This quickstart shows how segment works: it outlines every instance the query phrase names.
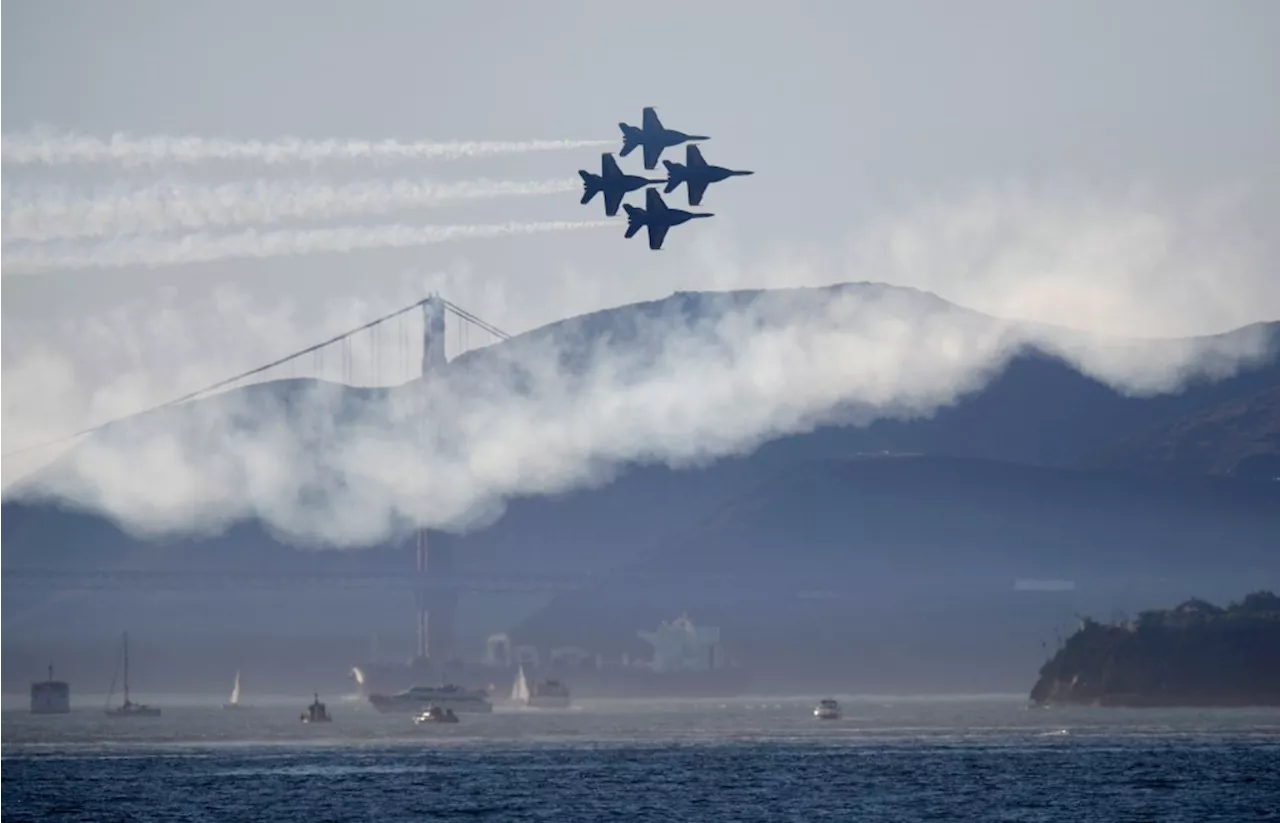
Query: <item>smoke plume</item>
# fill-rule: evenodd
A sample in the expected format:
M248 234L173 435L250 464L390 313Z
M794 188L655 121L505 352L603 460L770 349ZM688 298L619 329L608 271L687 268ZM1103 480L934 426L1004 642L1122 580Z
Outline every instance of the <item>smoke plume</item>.
M578 190L578 180L506 181L481 180L441 183L424 180L366 181L342 184L301 181L258 181L206 186L167 182L133 190L117 188L91 195L64 187L46 186L6 191L4 241L45 242L227 228L302 220L345 218L360 215L380 215L402 209L436 206L463 201L556 194Z
M408 225L362 226L322 229L264 231L250 230L230 235L192 234L173 240L134 237L111 241L82 249L40 246L6 249L2 255L6 275L30 275L50 271L133 266L156 267L208 262L225 259L252 259L397 247L415 247L457 240L546 233L615 226L615 222L603 221L562 221L449 226L412 226Z
M289 137L270 140L253 140L167 135L134 136L117 132L107 139L73 133L50 133L32 132L24 135L4 135L2 145L3 162L11 164L57 166L80 164L114 163L127 167L153 166L166 163L189 164L217 161L253 162L270 165L301 164L340 161L380 161L447 160L563 150L613 145L615 140L441 141L417 141L345 139L306 139Z

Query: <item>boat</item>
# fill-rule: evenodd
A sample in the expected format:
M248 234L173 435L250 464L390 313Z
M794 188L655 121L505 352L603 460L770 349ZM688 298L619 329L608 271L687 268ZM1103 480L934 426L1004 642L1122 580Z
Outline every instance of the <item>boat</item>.
M70 712L70 695L69 684L63 681L54 680L53 667L50 663L48 670L47 680L40 682L32 682L30 692L30 709L32 714L57 714Z
M452 709L443 709L434 705L414 717L414 724L437 723L459 723L459 719Z
M469 689L459 686L451 684L437 687L417 686L392 695L372 694L368 697L369 702L381 713L420 712L434 706L459 712L484 713L491 713L493 708L485 691Z
M233 687L228 704L224 704L223 708L229 710L243 709L247 707L240 703L241 690L240 673L237 669Z
M301 722L306 723L331 722L332 718L328 715L326 705L318 700L318 692L314 694L313 703L308 706L307 711L300 716Z
M119 707L111 708L110 702L114 692L115 681L113 676L112 685L107 698L106 715L113 717L160 717L162 712L159 708L132 702L129 696L129 671L128 632L123 632L123 702Z
M451 682L482 690L495 683L512 682L523 662L528 677L539 681L550 677L572 685L573 697L596 699L637 698L730 698L748 693L753 681L753 672L726 656L719 627L696 625L686 614L675 620L662 623L655 632L640 632L640 637L653 647L652 661L632 660L627 654L607 660L603 655L589 652L557 660L556 648L540 663L536 654L531 657L516 653L508 638L482 665L465 665L458 660L442 666L417 657L403 662L366 662L350 668L356 688L365 699L374 694L387 695L422 683Z
M741 667L727 665L720 668L699 670L655 671L647 665L637 662L624 664L617 661L599 662L593 659L585 665L571 667L554 665L526 666L527 674L532 677L553 677L572 684L573 697L594 699L731 698L746 694L753 680L751 672ZM431 676L423 677L409 665L390 663L373 665L367 664L351 667L355 688L365 699L374 694L388 694L410 688L417 683L432 682L437 678ZM509 665L492 666L476 665L449 672L449 679L464 686L482 690L495 683L511 683L517 674L518 665L513 662Z
M523 665L521 665L514 683L510 699L514 703L535 708L567 708L570 704L570 691L566 685L556 680L546 680L536 684L531 689L526 677Z
M814 716L820 719L827 720L839 720L842 716L842 711L837 701L833 699L821 699L813 711Z

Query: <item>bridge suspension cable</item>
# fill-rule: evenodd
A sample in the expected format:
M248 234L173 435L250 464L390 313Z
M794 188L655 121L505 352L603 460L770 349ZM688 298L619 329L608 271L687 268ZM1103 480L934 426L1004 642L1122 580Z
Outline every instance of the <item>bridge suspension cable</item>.
M491 325L467 311L447 300L441 300L446 308L460 318L469 322L497 337L503 340L510 339L510 335Z
M0 457L8 457L30 452L64 443L122 422L196 399L204 395L291 362L306 355L318 352L329 346L347 341L353 336L420 308L435 299L440 301L446 310L463 320L504 341L511 339L510 335L455 304L442 298L427 297L325 340L274 360L268 363L223 379L168 401L55 438L3 452ZM350 351L343 350L344 361L350 360ZM344 368L344 374L349 375L349 368Z

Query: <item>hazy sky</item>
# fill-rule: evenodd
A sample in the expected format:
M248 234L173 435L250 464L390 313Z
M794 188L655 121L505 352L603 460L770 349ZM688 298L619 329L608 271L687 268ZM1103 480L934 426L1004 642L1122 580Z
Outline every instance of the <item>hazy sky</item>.
M1121 334L1203 334L1280 316L1275 227L1280 217L1280 5L1270 2L792 2L746 7L740 2L128 2L11 1L3 34L3 129L6 139L41 128L107 138L113 132L251 139L546 140L620 140L618 121L638 123L642 106L653 105L671 128L707 134L706 159L757 174L712 186L702 206L718 216L671 230L662 253L621 237L626 224L533 236L461 240L423 247L233 260L154 268L98 268L3 276L4 438L7 449L38 434L31 422L84 420L194 388L187 380L249 367L434 289L512 333L570 315L681 290L878 280L918 286L977 309ZM598 170L600 148L449 161L350 162L284 166L220 163L123 169L105 164L55 167L4 163L5 257L13 209L56 183L56 197L127 202L128 190L163 184L381 185L401 181L570 181L563 193L341 216L299 224L249 223L212 232L291 227L601 220L603 205L579 206L576 169ZM639 154L621 161L627 172L640 169ZM667 200L683 207L683 188Z
M959 198L976 187L1078 185L1110 197L1136 186L1153 186L1153 199L1204 196L1243 185L1253 192L1245 216L1274 226L1280 138L1280 10L1271 2L882 3L804 2L760 6L745 15L740 3L421 2L126 2L100 3L12 1L3 35L3 130L7 136L40 125L104 136L114 131L251 138L283 136L470 140L619 139L617 121L637 122L643 105L654 105L669 126L710 134L707 159L758 172L712 188L705 205L719 217L673 231L666 253L655 255L611 229L550 237L464 242L427 248L186 267L146 272L112 269L4 281L5 320L59 316L61 300L96 306L173 286L198 293L230 281L263 295L375 295L409 273L468 267L471 279L532 283L569 269L623 285L620 297L669 291L671 268L698 286L699 245L729 249L742 260L765 253L842 255L842 247L866 220L934 198ZM220 178L545 179L599 166L596 149L486 160L264 171L254 166ZM579 207L574 193L409 214L422 222L598 219L599 206ZM110 170L6 170L6 179L103 179ZM560 316L552 306L491 319L515 327ZM1280 314L1276 303L1254 308L1260 318ZM199 179L198 169L178 168L185 179Z

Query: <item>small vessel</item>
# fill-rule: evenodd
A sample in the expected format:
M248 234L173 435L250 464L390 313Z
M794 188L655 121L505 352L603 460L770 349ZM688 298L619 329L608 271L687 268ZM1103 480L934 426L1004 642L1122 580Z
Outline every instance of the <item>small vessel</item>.
M651 661L632 660L628 654L607 659L575 648L555 670L555 675L571 686L575 702L583 698L722 698L740 696L750 691L754 673L726 655L719 626L696 625L684 614L678 620L661 623L657 630L641 632L641 638L653 647ZM368 662L351 667L351 674L360 695L365 699L374 694L389 695L419 684L439 684L443 669L418 655L407 661L376 661L372 653ZM487 665L480 668L462 666L448 669L452 681L476 688L497 682L494 699L507 704L511 687L503 684L515 677L519 661L526 661L526 673L543 671L536 662L518 653L509 636L497 633L488 638L485 656Z
M112 685L107 698L106 715L114 717L157 717L161 715L161 709L143 704L133 703L129 698L129 671L128 632L123 632L123 703L119 706L114 708L110 707L110 702L114 692L115 680L113 676Z
M57 714L70 712L70 695L69 684L63 681L54 680L52 663L48 668L48 675L47 680L40 682L32 682L30 692L30 709L32 714Z
M436 687L416 686L393 695L371 694L367 700L381 713L413 712L422 712L434 706L459 712L484 713L492 713L493 707L484 691L468 689L453 684Z
M813 711L814 716L820 719L829 720L836 720L842 718L842 711L837 701L833 699L821 699Z
M568 686L555 680L547 680L530 687L522 664L514 682L510 700L524 706L539 708L567 708L570 704L570 692Z
M247 708L240 702L241 692L240 673L237 669L233 687L228 704L224 704L224 709L233 710Z
M302 723L332 722L332 717L328 715L326 705L318 700L318 692L314 694L313 703L308 706L307 711L299 716Z
M452 709L445 709L435 706L431 706L427 709L414 717L414 724L435 723L459 723L459 719Z

